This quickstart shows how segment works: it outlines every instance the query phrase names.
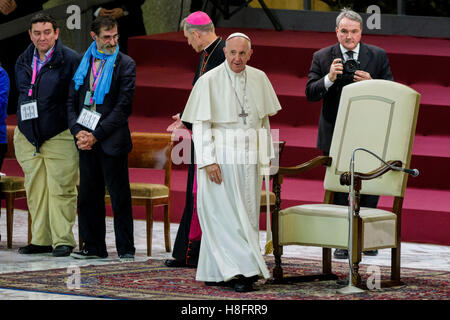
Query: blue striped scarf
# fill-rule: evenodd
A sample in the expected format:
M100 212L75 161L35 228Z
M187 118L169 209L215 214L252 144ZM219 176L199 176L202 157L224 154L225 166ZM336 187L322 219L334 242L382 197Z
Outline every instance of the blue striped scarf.
M111 84L114 66L115 61L119 51L119 46L118 44L115 53L110 55L101 52L97 50L97 46L95 41L94 41L87 50L83 57L81 62L73 78L75 84L75 88L76 92L83 83L88 71L90 65L90 61L92 56L97 59L105 60L106 61L102 71L96 88L94 94L93 99L96 104L103 104L104 96L109 93L110 88Z

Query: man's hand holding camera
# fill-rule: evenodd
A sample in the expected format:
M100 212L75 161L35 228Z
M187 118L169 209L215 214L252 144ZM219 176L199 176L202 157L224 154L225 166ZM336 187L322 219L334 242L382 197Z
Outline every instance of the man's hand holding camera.
M336 81L337 77L338 74L342 74L343 72L343 66L342 62L340 58L336 58L338 59L334 59L330 67L330 72L329 70L328 76L329 80L333 82Z
M329 70L328 77L330 81L334 82L338 79L341 79L345 78L347 82L352 80L356 82L366 80L372 80L370 73L362 70L357 70L359 63L355 60L347 61L344 65L339 57L333 60ZM349 78L348 75L353 75L353 77Z
M365 71L360 70L356 70L354 74L354 81L355 81L371 80L372 79L370 73L369 73Z

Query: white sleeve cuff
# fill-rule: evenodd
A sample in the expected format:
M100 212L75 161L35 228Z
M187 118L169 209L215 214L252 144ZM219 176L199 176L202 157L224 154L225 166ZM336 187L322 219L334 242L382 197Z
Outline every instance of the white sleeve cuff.
M328 75L329 74L325 75L324 80L324 85L327 90L335 83L333 82L329 79Z

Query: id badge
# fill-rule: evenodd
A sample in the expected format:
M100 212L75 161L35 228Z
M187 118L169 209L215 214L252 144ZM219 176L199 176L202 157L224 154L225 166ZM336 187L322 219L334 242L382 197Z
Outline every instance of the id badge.
M37 102L36 100L32 100L24 103L20 106L21 117L21 121L22 121L39 118L38 117Z
M91 106L92 105L91 100L90 102L92 96L92 92L90 91L86 91L86 93L84 101L84 105L89 106Z
M93 111L90 110L86 108L83 108L77 120L77 123L93 131L94 131L100 119L101 115L100 113Z

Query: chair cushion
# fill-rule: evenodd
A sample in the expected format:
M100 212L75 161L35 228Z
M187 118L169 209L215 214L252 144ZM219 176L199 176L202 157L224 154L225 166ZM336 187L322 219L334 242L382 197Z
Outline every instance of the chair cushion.
M292 207L280 211L279 218L279 237L281 245L298 244L334 248L348 248L348 207L330 204L310 204ZM396 215L391 212L383 210L364 207L360 209L360 216L362 220L363 250L379 249L384 248L391 248L396 246Z
M139 183L130 183L130 188L132 197L147 198L152 198L167 197L169 194L169 188L166 186L161 184ZM107 196L109 194L107 190L106 191Z
M14 192L24 190L24 177L14 176L2 176L0 179L0 191L3 192Z
M265 206L266 204L266 192L267 191L263 190L261 192L261 200L260 204L261 206ZM275 205L275 202L276 198L274 193L273 192L269 192L269 197L270 205Z

